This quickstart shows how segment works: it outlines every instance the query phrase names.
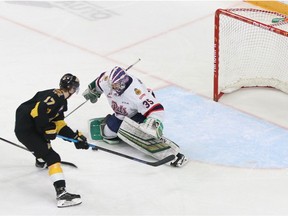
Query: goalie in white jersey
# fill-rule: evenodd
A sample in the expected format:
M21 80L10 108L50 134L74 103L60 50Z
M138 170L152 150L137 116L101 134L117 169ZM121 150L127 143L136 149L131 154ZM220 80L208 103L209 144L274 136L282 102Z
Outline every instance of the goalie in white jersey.
M156 99L152 90L146 88L146 86L137 78L126 73L126 70L117 66L112 69L112 72L104 72L89 84L87 89L82 93L86 100L90 100L92 103L96 103L99 97L103 94L107 97L109 103L114 112L112 115L107 115L101 123L100 130L101 135L104 141L108 142L119 138L128 144L157 159L162 159L172 154L175 155L175 159L170 163L173 166L179 167L183 165L187 162L187 158L179 152L180 148L173 142L163 136L163 126L162 122L164 118L164 108L160 102Z

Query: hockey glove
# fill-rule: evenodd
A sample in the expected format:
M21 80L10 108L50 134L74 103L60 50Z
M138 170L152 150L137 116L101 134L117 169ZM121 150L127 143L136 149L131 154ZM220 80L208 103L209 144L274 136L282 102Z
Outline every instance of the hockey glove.
M90 100L91 103L96 103L98 99L99 97L100 99L101 93L97 92L96 89L97 88L92 88L90 84L87 89L84 91L82 95L83 95L86 100Z
M45 137L47 141L54 140L56 138L57 134L56 126L55 123L51 122L50 121L49 126L46 127L44 131L44 137Z
M76 132L76 136L73 138L76 140L78 140L78 142L74 142L75 147L78 149L87 149L89 148L89 144L87 143L87 139L82 133L77 130Z
M162 122L158 119L153 118L149 117L144 120L144 123L140 124L140 128L145 132L159 139L160 138L162 137L163 133L163 126Z

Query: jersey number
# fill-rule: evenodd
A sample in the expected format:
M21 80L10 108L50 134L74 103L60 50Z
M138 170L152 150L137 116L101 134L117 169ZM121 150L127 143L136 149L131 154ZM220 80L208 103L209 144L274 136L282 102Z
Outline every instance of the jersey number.
M151 100L147 99L144 101L143 100L143 105L147 108L148 108L155 103Z
M51 105L55 104L55 102L54 98L53 98L50 96L48 96L44 101L47 105Z

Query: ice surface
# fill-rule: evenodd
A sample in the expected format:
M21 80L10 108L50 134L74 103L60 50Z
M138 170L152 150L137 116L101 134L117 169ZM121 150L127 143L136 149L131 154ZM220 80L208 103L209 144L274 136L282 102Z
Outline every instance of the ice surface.
M142 79L146 84L155 89L167 109L165 132L169 138L180 144L183 150L191 159L190 163L180 169L163 166L155 168L104 152L77 150L69 143L58 139L53 142L53 147L61 156L63 160L75 163L79 169L63 166L69 192L82 194L83 203L79 206L63 209L56 208L55 192L47 174L47 170L40 170L34 167L34 159L30 153L1 141L0 186L1 195L0 210L1 215L234 215L262 215L266 214L287 215L288 211L286 196L288 191L287 182L287 112L288 104L287 95L272 89L245 89L222 97L219 103L212 102L213 64L213 27L214 11L218 8L241 7L253 7L245 2L215 1L126 1L60 2L56 1L22 2L2 1L0 5L1 89L0 117L2 126L0 136L14 142L18 143L13 131L15 110L19 104L30 98L39 90L57 87L61 76L68 71L79 76L81 83L80 94L73 96L69 101L69 113L85 100L81 95L85 88L100 72L118 65L126 67L139 58L143 60L129 71ZM96 104L87 103L66 119L67 123L73 128L88 133L88 121L92 118L105 116L110 109L104 97ZM147 160L152 160L126 145L104 147Z

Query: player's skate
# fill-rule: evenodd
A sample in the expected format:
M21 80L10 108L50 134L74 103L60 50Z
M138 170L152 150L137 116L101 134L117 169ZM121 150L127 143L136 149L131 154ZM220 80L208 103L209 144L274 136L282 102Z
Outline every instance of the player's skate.
M179 153L176 155L176 160L173 161L169 164L172 166L177 167L181 167L185 165L188 161L188 160L183 154Z
M60 188L58 189L57 190L57 207L61 208L66 207L68 207L78 205L82 203L81 196L77 194L71 194L66 191L65 188Z
M41 158L36 158L35 165L35 166L39 168L44 168L42 169L47 168L47 163Z

